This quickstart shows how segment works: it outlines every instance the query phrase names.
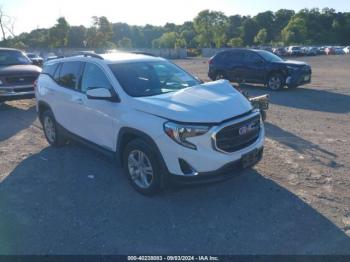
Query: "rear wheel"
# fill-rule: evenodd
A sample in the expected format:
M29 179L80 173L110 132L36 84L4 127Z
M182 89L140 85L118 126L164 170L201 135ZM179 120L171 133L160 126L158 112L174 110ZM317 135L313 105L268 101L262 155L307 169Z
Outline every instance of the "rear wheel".
M66 143L66 139L63 133L60 129L56 122L52 112L48 110L41 115L41 119L45 136L49 144L55 147L59 147L64 145Z
M133 187L139 192L146 195L153 195L159 192L161 188L161 183L163 172L159 165L159 161L156 154L152 148L146 143L141 139L135 139L128 143L123 153L123 168L128 177L128 179Z
M272 73L274 74L271 74L268 80L267 84L268 88L274 91L280 90L284 85L284 78L281 74L277 73Z

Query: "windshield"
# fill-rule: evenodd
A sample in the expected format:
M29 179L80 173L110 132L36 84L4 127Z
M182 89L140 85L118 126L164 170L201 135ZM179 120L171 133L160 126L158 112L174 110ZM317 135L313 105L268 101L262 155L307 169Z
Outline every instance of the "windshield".
M270 52L262 50L258 50L260 51L256 51L267 61L272 62L277 62L284 61L283 59L276 55Z
M175 65L167 61L153 61L151 62L143 62L121 63L108 65L126 93L134 97L152 96L180 90L192 86L200 84L201 82Z
M21 52L19 51L5 50L7 51L0 51L0 66L9 65L16 65L31 64L30 60Z

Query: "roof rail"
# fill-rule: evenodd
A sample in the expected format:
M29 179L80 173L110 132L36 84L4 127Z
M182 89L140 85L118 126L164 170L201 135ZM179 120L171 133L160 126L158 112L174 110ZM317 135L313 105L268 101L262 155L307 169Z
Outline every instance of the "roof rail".
M103 60L105 59L101 56L97 54L91 52L87 52L81 51L82 52L77 52L72 54L66 57L78 56L91 57Z
M144 55L155 57L159 57L158 56L147 52L138 51L134 51L129 53Z

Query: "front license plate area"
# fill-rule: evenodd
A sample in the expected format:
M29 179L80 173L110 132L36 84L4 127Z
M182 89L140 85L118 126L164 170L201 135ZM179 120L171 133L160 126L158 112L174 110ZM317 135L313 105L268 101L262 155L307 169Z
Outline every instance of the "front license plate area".
M257 163L259 159L259 151L256 149L248 153L243 155L241 159L242 167L245 168L250 167Z

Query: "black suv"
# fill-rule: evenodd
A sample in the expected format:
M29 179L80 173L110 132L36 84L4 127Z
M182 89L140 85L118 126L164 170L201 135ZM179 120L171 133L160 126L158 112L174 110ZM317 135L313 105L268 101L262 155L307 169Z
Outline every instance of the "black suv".
M270 52L262 50L246 49L230 49L218 53L209 60L209 70L208 75L212 80L225 79L234 82L243 83L241 82L263 84L267 86L272 90L278 90L282 88L286 85L291 88L306 84L311 82L311 67L307 64L303 62L284 60Z
M6 48L0 48L0 102L34 97L34 85L36 80L41 72L41 68L32 64L31 60L21 51L16 49Z

